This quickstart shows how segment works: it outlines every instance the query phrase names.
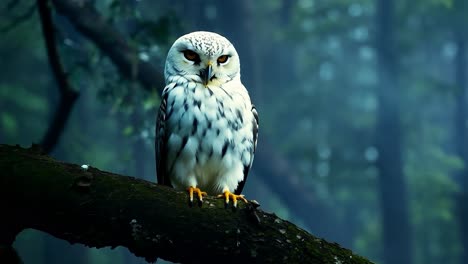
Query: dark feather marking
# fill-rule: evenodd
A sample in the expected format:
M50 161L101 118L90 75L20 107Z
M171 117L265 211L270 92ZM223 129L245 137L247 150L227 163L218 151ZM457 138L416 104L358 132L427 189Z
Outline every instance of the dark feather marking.
M218 111L217 116L218 114L218 119L221 117L223 117L224 119L225 115L224 110L218 103Z
M244 166L244 172L243 170L244 176L244 177L242 181L240 181L236 189L235 188L234 194L239 195L241 194L245 184L250 168L250 166L248 165L246 166Z
M176 159L175 157L174 162L180 155L182 151L185 147L187 143L188 139L188 136L184 136L182 140L182 144L176 155Z
M167 174L167 163L166 165L167 148L166 144L168 139L168 136L165 130L166 121L169 117L166 112L168 93L166 88L163 93L162 100L157 116L156 125L156 137L155 141L156 155L155 154L156 162L156 168L157 178L158 184L172 186L170 179Z
M179 131L181 128L181 123L184 116L186 112L183 112L178 120L178 122L177 127Z
M174 109L175 99L174 100L173 99L169 109L169 113L167 113L165 121L166 120L168 120L172 115ZM167 100L168 95L167 93L165 97Z
M198 119L196 118L194 118L192 126L192 133L190 134L194 135L196 133L198 125Z
M220 89L223 90L230 99L233 99L231 95L221 86L220 85Z
M227 151L229 145L229 141L225 140L224 144L222 148L222 152L221 155L222 153L222 158L224 157Z
M254 151L255 153L257 143L258 131L259 125L259 121L258 114L256 110L255 105L252 104L252 108L251 111L254 116L253 125L253 137L254 147Z
M168 171L172 171L174 168L176 162L180 155L182 151L185 147L187 143L188 139L188 136L184 136L182 140L182 144L180 148L176 154L176 156L173 161L170 167L170 170Z
M228 120L228 126L232 127L230 128L236 131L238 131L240 127L240 125L236 122L234 120L234 122L230 120Z
M243 117L241 111L238 109L236 109L236 114L238 118L239 120L240 118L240 122L243 123Z
M164 113L166 112L167 102L168 94L165 94L163 97L163 99L160 106L160 110L163 114Z
M214 95L213 94L213 91L209 88L207 88L209 92L210 96Z
M254 105L252 103L252 106L251 111L254 116L252 134L253 132L253 149L249 147L248 151L251 152L251 161L248 165L244 165L244 177L242 181L240 181L235 191L233 192L238 195L240 195L241 194L248 176L248 174L251 168L254 154L255 154L257 141L259 123L258 114Z
M178 75L184 75L187 73L185 71L180 69L175 66L173 68L176 72Z
M176 155L176 158L175 156L174 160L171 165L170 170L171 171L172 171L176 162L182 151L186 145L188 140L188 136L184 136L182 140L182 144ZM168 179L169 179L169 177L165 177Z
M194 105L196 105L199 109L201 106L201 101L199 100L194 100Z

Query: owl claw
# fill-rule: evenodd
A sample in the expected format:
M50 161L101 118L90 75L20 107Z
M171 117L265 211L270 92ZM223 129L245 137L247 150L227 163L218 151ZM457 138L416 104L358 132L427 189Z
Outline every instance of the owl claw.
M237 204L238 198L246 203L248 203L247 199L244 198L244 195L237 195L228 191L224 191L223 194L220 194L216 197L220 198L224 198L225 200L225 207L227 208L231 198L233 202L233 208L237 208Z
M196 193L198 200L198 204L201 208L203 201L203 196L206 196L207 194L207 193L200 190L199 188L190 186L187 190L188 190L189 194L189 205L192 206L193 202L194 191Z

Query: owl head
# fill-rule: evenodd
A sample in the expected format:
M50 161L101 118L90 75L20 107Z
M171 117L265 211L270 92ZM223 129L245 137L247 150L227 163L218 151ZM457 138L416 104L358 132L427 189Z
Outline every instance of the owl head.
M171 76L182 76L192 81L200 83L206 86L211 85L221 85L232 80L240 77L240 66L238 54L233 45L224 37L215 33L203 31L197 31L182 36L174 42L168 53L165 68L166 83Z

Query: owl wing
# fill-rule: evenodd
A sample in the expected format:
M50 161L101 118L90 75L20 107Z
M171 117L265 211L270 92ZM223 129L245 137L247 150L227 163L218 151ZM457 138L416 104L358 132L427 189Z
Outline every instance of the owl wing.
M162 101L157 115L156 126L155 152L156 163L157 183L163 185L172 186L168 175L167 174L167 149L168 137L166 129L166 115L168 92L168 86L163 90L162 97Z
M252 106L251 111L254 117L253 122L253 127L252 131L253 137L253 146L251 150L251 159L249 164L245 166L244 167L244 176L243 181L239 182L238 186L234 192L237 196L241 194L245 184L249 172L252 166L254 155L256 150L258 133L259 124L259 120L257 111L255 107L256 106L252 104Z

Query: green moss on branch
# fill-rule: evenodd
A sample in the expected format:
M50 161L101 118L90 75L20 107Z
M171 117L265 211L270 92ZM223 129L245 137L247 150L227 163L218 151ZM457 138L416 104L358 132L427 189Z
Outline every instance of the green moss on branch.
M81 243L91 247L124 246L137 256L153 261L158 257L175 262L192 263L209 263L222 261L232 263L371 263L346 249L313 236L289 222L240 202L237 210L225 209L222 200L207 197L202 208L188 206L186 193L145 181L102 171L92 167L86 170L77 165L60 162L31 149L4 145L0 145L0 200L3 204L3 220L0 224L3 228L11 224L12 230L18 231L28 228L40 230L73 243ZM0 241L4 241L4 234L0 232Z

